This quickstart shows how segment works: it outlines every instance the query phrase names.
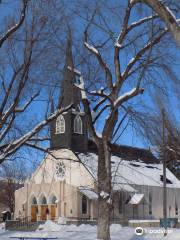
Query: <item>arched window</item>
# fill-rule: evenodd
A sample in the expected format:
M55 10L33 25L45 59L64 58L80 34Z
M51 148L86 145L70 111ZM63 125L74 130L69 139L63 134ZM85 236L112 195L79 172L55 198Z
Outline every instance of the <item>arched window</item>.
M56 121L56 134L64 133L65 131L65 121L63 116L62 115L58 116L58 117Z
M84 194L82 197L82 214L87 214L87 198Z
M82 134L82 121L80 116L78 115L77 115L74 120L74 133Z
M46 204L45 205L47 204L47 201L44 195L42 199L42 204Z
M37 201L36 197L33 197L31 203L33 205L37 205Z
M39 204L43 205L47 205L47 200L45 196L43 195L45 194L42 194L39 200Z
M57 204L57 197L54 195L53 194L50 198L50 204Z

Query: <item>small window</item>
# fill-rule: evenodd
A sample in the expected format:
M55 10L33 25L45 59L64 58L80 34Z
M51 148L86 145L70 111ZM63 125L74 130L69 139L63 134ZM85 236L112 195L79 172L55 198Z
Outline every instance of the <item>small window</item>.
M178 205L176 199L175 200L175 215L178 215Z
M84 194L82 197L82 214L87 214L87 198Z
M41 203L42 205L46 205L47 203L47 201L45 196L43 196Z
M65 121L63 116L61 115L57 118L56 123L56 134L64 133L65 131Z
M149 215L152 215L152 193L149 193Z
M82 134L82 121L80 116L78 115L77 115L74 120L74 132L80 134Z

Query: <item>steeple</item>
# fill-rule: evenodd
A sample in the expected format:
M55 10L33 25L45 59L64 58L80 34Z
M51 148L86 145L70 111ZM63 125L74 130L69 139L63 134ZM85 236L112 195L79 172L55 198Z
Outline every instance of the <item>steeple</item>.
M66 56L64 68L63 73L63 77L61 85L61 90L59 100L59 108L62 107L66 107L71 104L73 103L73 108L77 110L79 109L80 97L80 90L79 92L76 86L75 88L76 79L74 73L69 69L73 69L74 68L72 52L72 39L71 32L69 29L68 34L68 36L66 50Z
M81 100L80 96L80 92L76 86L75 88L76 79L73 73L70 69L74 67L72 53L72 41L71 32L69 31L67 42L66 51L65 62L62 81L61 82L60 96L59 99L58 108L65 107L69 106L69 105L73 104L73 107L66 112L65 112L52 122L50 126L51 134L51 142L50 140L51 149L58 149L65 148L70 149L74 151L82 152L87 151L87 127L85 114L81 111L79 106ZM52 108L53 108L53 103L51 104Z

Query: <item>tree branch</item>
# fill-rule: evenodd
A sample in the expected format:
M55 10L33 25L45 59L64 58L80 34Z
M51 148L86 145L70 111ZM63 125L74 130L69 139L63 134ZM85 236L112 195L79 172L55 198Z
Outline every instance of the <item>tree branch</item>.
M174 15L171 11L162 1L156 0L136 0L133 2L141 2L146 4L154 10L165 23L167 27L171 32L172 33L174 38L179 45L180 45L180 26L178 21Z
M104 72L107 79L107 82L109 89L113 90L111 89L113 89L112 76L111 72L109 68L103 59L101 55L97 49L89 44L87 41L87 32L85 32L84 35L85 35L85 39L84 46L95 56Z
M12 34L18 30L23 23L26 15L26 11L28 4L28 0L23 0L23 7L21 11L21 15L18 23L16 24L7 31L0 39L0 48L1 48L3 44Z
M126 79L129 73L129 72L131 69L135 64L141 57L145 52L146 54L146 51L150 49L155 45L160 42L161 38L167 33L167 29L163 31L159 34L160 35L153 40L148 43L139 51L133 59L131 59L131 60L128 64L125 70L122 75L123 79L123 81Z
M50 122L57 118L57 116L58 116L64 112L69 110L72 107L73 103L65 108L61 109L59 109L49 117L38 124L30 131L18 139L13 141L4 149L1 148L0 155L0 163L2 163L5 159L6 158L11 155L11 154L15 152L29 140L38 132L45 126Z
M19 108L15 108L15 112L17 113L18 112L24 112L25 110L38 95L39 97L39 92L35 93L29 100L28 102L27 100L27 102L23 107Z

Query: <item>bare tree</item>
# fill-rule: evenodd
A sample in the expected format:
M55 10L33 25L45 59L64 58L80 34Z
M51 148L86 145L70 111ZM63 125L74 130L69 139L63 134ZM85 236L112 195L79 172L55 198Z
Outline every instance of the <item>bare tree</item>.
M152 8L159 16L164 22L169 30L172 34L174 38L178 45L180 45L180 19L177 19L170 9L168 5L168 3L164 3L163 1L157 0L132 0L132 2L141 2L146 4ZM178 4L177 2L176 0L176 4ZM178 9L179 11L179 8Z
M18 188L22 187L25 180L27 176L27 171L25 167L25 164L22 164L22 160L21 162L17 161L12 161L14 162L6 162L1 165L0 171L0 175L2 179L1 184L0 202L9 207L11 213L14 213L15 201L15 197L14 193Z
M49 116L45 109L45 119L32 121L33 115L30 115L31 111L26 110L41 96L42 88L40 84L40 71L41 67L44 63L43 59L45 59L50 50L49 44L52 39L52 35L49 30L49 24L47 27L47 18L41 11L41 7L38 2L34 2L28 7L29 11L26 19L27 11L27 3L32 1L24 0L19 22L8 29L5 34L1 37L0 42L1 51L0 58L1 63L0 68L0 88L1 92L0 99L0 164L6 159L19 150L23 146L33 147L37 148L37 142L47 141L47 134L44 134L45 136L38 137L38 133L51 121L64 111L70 108L72 106L69 106L65 109L59 109ZM13 24L7 22L8 26ZM23 120L28 119L27 123ZM46 101L49 101L48 96Z
M77 69L73 70L80 80L80 84L76 86L81 90L82 100L92 138L95 142L98 148L98 234L97 239L110 240L110 233L109 229L112 203L111 168L111 149L110 144L113 140L114 134L116 130L121 128L121 123L125 116L120 117L120 110L124 109L126 115L128 110L127 103L131 105L133 99L139 95L143 94L144 90L143 83L147 76L147 72L152 70L154 65L158 62L158 54L157 47L167 34L168 30L161 26L158 28L156 27L158 16L157 14L149 15L146 17L141 18L134 22L131 19L132 9L135 8L136 1L128 1L127 5L124 11L124 15L118 37L114 37L113 30L109 28L109 25L104 16L97 6L92 16L87 18L88 24L84 33L84 46L95 59L101 68L104 74L102 84L99 89L93 90L87 89L83 74ZM105 59L103 56L103 47L105 48L108 40L100 44L96 43L98 34L90 33L91 26L95 26L99 30L103 30L103 32L108 33L109 37L113 42L113 59L111 62L108 57ZM132 50L131 59L124 60L123 52L128 55L129 46L133 46L134 51ZM99 134L95 126L99 118L101 122L101 134ZM109 67L113 65L114 71ZM99 21L95 19L97 14ZM127 92L127 86L131 89ZM114 10L113 6L110 8ZM136 41L138 38L138 44Z
M163 108L165 113L164 118L165 134L165 150L167 165L171 171L172 170L175 174L175 175L179 176L179 170L178 168L180 156L180 137L179 122L176 115L180 114L178 113L176 109L174 114L173 110L173 106L168 102L166 105L162 103L164 101L159 101L158 104L158 108L153 111L151 111L147 120L147 113L144 114L140 113L133 112L136 122L139 126L139 130L140 134L144 137L144 140L150 144L151 144L152 148L153 151L158 155L160 159L162 159L163 153L163 134L162 130L163 122L161 111ZM161 95L161 100L163 100L163 98Z

